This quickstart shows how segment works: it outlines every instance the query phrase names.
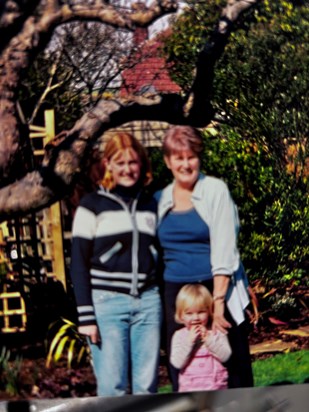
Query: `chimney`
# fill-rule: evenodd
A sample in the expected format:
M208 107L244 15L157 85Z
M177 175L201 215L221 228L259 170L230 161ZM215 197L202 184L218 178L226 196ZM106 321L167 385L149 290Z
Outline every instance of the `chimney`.
M135 29L133 35L133 40L134 46L139 46L147 40L148 40L148 29L146 28L139 27Z
M139 46L147 40L148 40L148 28L146 27L138 27L134 30L133 37L133 42L134 46ZM133 13L135 13L142 12L146 10L146 6L144 2L138 1L131 5Z

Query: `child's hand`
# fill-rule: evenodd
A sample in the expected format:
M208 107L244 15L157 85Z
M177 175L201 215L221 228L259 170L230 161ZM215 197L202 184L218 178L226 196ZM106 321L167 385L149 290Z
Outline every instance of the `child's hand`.
M198 325L192 325L191 329L190 327L189 338L192 343L196 343L198 341L204 341L204 340L206 337L207 331L205 327L206 326Z
M206 338L207 334L207 328L205 326L201 325L199 327L200 339L204 342Z
M190 328L189 334L188 336L191 343L194 344L197 340L199 336L199 325L192 325Z

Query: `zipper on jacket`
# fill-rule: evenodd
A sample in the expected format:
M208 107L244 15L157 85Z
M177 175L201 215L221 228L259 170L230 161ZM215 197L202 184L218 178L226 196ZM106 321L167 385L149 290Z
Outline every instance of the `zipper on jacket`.
M138 201L138 197L134 199L130 210L127 204L120 198L108 192L102 191L104 190L99 190L99 193L102 195L112 199L120 204L128 214L130 216L133 228L132 233L132 249L131 254L132 274L132 278L131 285L130 294L134 296L138 296L138 237L138 231L136 221L136 210Z
M131 212L130 214L133 226L132 252L132 268L133 278L132 280L130 294L134 296L138 296L138 231L136 221L136 210L138 199L134 199L132 206Z

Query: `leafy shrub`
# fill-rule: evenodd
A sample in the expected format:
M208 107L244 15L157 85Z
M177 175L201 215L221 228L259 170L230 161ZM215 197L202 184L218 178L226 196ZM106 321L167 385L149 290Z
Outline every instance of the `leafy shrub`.
M9 350L4 347L2 347L0 355L0 369L1 381L2 385L5 389L6 393L10 396L14 396L19 393L20 379L20 373L22 365L22 356L17 356L13 361L11 358L11 354L10 350Z
M222 126L216 135L205 132L205 149L203 168L206 173L220 177L226 181L239 208L241 227L239 243L241 254L247 270L252 279L261 278L273 284L288 283L292 281L296 284L305 278L309 249L308 234L309 212L308 196L306 196L306 177L299 177L289 174L284 164L280 165L275 157L273 158L267 145L245 140L231 129Z
M279 319L286 320L290 320L293 315L298 313L298 307L297 302L295 298L289 295L289 293L285 293L283 296L276 294L270 298L271 306L271 310L276 313L276 315L281 318Z

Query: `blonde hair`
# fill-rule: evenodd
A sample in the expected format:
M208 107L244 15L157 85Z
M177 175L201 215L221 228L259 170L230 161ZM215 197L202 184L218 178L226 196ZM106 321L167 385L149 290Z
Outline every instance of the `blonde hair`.
M143 186L148 185L152 180L152 174L150 162L147 153L145 149L140 142L129 133L120 131L113 133L107 142L104 151L103 160L105 159L110 160L117 152L122 151L126 149L130 149L136 152L138 156L141 163L141 175L140 180ZM104 169L104 174L101 183L103 187L109 190L115 188L115 183L112 175L104 166L102 161L102 165Z
M190 126L182 126L176 125L170 127L166 133L164 139L162 149L165 156L169 157L172 153L187 150L192 150L192 152L200 158L202 157L203 149L203 139L201 133L196 129Z
M178 323L183 323L182 318L184 311L189 308L193 307L197 308L201 308L208 311L209 316L208 323L210 323L212 319L213 309L213 299L211 294L207 288L203 285L199 284L187 284L182 287L178 293L176 298L176 302L175 321Z

